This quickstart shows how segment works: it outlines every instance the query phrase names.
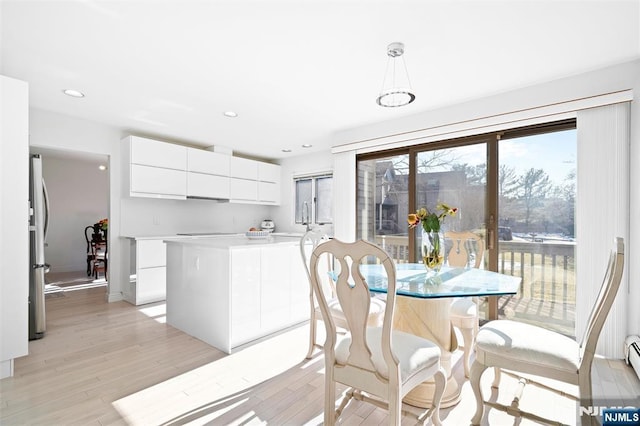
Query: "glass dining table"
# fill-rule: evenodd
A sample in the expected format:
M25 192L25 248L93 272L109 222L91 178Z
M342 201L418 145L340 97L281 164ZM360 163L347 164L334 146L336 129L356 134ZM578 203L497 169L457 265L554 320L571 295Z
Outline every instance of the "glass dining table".
M422 263L396 264L396 305L393 328L424 337L437 343L442 350L441 363L447 374L447 385L440 407L449 407L459 403L461 388L452 373L452 353L456 350L458 345L455 333L450 321L450 306L453 298L462 297L471 297L516 295L520 287L521 278L481 269L471 268L455 268L443 267L438 273L428 272ZM387 279L381 264L362 264L359 268L369 286L370 291L376 293L387 293ZM426 381L412 391L405 397L404 402L422 408L430 407L434 388L433 381Z

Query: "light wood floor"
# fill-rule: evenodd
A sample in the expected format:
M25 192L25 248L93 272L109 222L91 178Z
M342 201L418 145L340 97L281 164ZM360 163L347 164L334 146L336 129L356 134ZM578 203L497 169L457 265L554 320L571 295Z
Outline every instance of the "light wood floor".
M299 327L230 355L226 355L208 345L165 324L164 303L135 307L125 302L105 303L105 286L59 293L47 299L47 333L44 339L30 342L30 355L16 360L15 377L0 380L0 425L32 424L53 425L133 425L230 424L313 425L322 423L323 395L323 356L319 353L311 360L305 361L308 327ZM598 359L594 374L596 395L640 395L640 385L631 369L622 362ZM575 424L576 402L527 386L521 406L570 424ZM454 354L455 374L462 385L462 401L456 406L440 413L445 425L468 425L476 405L468 381L464 380L459 351ZM341 424L384 424L387 420L386 411L358 401L350 403L341 418ZM533 424L525 420L520 421L490 409L484 424L493 425ZM506 378L506 385L501 391L499 401L510 402L515 380ZM414 425L414 420L406 415L402 423ZM488 389L492 374L488 372L484 386ZM575 387L568 386L567 390L575 394Z

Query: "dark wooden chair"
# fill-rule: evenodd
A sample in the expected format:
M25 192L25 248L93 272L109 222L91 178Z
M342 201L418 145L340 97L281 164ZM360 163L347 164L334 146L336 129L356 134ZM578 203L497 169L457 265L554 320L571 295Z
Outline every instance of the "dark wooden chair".
M107 230L101 228L97 222L96 224L88 226L84 230L87 247L87 276L93 276L96 280L100 272L102 272L106 279L107 273L107 261L108 255L107 234Z

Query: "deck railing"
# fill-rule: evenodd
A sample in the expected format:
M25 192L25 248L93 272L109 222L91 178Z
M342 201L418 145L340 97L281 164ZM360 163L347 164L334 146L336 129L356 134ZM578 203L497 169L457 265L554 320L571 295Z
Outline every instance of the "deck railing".
M543 324L547 327L571 336L574 334L575 314L575 243L563 241L499 241L498 271L505 274L522 277L521 289L516 296L501 297L499 301L499 317L506 317L537 324ZM381 235L376 237L376 243L380 246L398 263L409 263L408 236Z

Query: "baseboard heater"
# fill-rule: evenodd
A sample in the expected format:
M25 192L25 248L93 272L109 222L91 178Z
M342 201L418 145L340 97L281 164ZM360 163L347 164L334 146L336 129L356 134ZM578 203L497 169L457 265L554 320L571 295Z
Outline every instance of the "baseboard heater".
M640 380L640 336L629 336L625 341L625 359L627 364L632 366Z

